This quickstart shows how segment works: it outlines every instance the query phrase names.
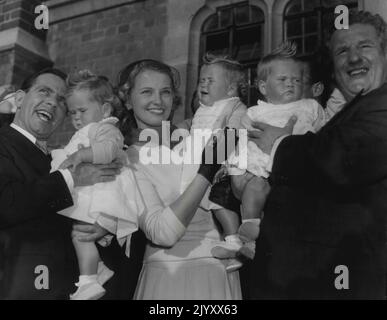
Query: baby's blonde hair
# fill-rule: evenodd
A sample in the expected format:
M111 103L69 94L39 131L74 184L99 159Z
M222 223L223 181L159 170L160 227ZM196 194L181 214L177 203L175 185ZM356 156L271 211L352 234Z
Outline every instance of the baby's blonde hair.
M216 64L222 67L226 71L226 75L228 83L231 84L235 83L239 96L244 96L246 93L246 89L247 85L246 78L243 66L237 61L229 58L228 56L217 55L207 52L203 58L203 65L212 65Z
M296 59L297 47L296 43L291 41L286 41L269 54L263 57L258 64L257 69L257 81L266 81L271 71L272 64L276 61L291 60L295 62L299 61Z
M90 94L90 98L102 105L105 103L109 103L112 108L112 115L121 120L124 110L124 109L120 100L116 94L115 91L108 78L104 76L99 76L94 74L89 70L85 69L73 73L68 76L66 80L67 88L67 96L70 96L74 91L85 90L89 91Z

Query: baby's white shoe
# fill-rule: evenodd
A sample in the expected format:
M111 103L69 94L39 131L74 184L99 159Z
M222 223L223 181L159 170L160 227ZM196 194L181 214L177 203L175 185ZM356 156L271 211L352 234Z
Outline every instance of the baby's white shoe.
M223 259L226 258L234 258L239 249L241 248L243 244L238 235L234 234L235 235L230 235L225 237L225 241L220 242L219 244L212 249L212 253L214 257Z
M80 276L80 278L79 282L75 284L78 288L75 293L70 295L70 300L97 300L101 298L106 292L106 291L97 280L97 275L92 275L90 276Z
M113 277L114 273L114 271L113 271L106 266L103 261L100 261L98 264L97 276L97 280L100 285L104 285L109 279Z
M237 270L241 268L243 264L240 260L236 258L238 252L241 248L243 244L238 235L230 235L225 237L225 241L221 243L217 246L212 249L211 252L214 257L221 259L230 259L225 263L227 272L231 272Z

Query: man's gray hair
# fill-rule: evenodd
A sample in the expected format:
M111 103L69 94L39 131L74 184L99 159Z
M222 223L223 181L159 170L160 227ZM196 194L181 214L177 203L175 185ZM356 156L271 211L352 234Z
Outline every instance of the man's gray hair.
M378 36L380 40L381 47L385 53L386 52L387 44L387 24L383 18L378 14L373 14L367 11L350 10L349 13L349 25L357 24L361 24L370 25L374 27ZM332 36L335 30L332 30L331 34Z

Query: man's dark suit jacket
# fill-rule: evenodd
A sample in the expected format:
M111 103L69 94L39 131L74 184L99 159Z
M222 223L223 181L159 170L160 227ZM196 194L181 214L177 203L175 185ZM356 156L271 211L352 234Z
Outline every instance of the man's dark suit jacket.
M72 205L72 197L62 176L58 171L49 175L51 159L42 152L24 136L9 126L0 129L0 299L68 299L68 294L72 291L76 273L76 262L71 240L71 220L61 216L56 212ZM39 265L47 266L49 274L48 290L42 289L38 290L35 286L35 280L43 272L35 269Z
M248 266L244 276L247 280L245 298L299 299L386 298L386 229L387 203L387 84L381 87L365 95L359 95L347 105L325 126L318 133L286 137L280 144L276 152L270 179L272 190L266 204L260 237L257 241L257 253L254 261ZM336 289L335 279L343 275L343 271L334 269L342 264L348 268L349 289Z

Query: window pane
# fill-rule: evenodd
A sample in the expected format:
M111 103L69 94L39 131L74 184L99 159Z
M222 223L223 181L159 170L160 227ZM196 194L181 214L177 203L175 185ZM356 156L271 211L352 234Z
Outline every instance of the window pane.
M302 19L299 19L295 20L290 20L286 21L286 36L289 37L298 36L302 34Z
M241 62L246 61L256 60L260 58L262 53L261 32L261 25L256 27L246 28L237 30L235 34L235 50L234 50L235 59Z
M317 35L312 35L314 36L309 36L305 38L305 49L304 53L310 53L308 54L315 52L318 46L318 40Z
M263 99L263 95L260 95L255 83L256 83L256 64L249 64L245 66L245 68L246 78L248 82L246 96L242 97L242 101L249 107L257 104L257 100L259 99Z
M304 1L304 11L314 11L316 7L317 8L320 7L321 3L321 1L319 0L308 0Z
M210 16L204 24L203 27L203 32L215 30L219 29L218 28L218 16L219 15L215 14L211 16Z
M249 15L249 7L247 6L240 6L235 8L236 13L235 17L237 26L238 25L245 24L250 22Z
M323 0L321 1L324 7L328 7L330 8L335 7L338 5L345 5L350 6L359 4L357 0Z
M297 54L303 54L304 51L303 46L303 38L301 37L296 37L292 38L287 38L287 40L291 41L296 43L297 47Z
M316 16L310 16L304 18L305 33L312 33L317 32L318 28L318 20Z
M225 28L231 25L232 23L232 10L228 9L227 10L223 10L219 12L220 16L220 26L221 28Z
M253 6L250 6L250 21L253 22L264 22L264 15L261 9L257 7Z
M228 54L229 48L229 33L227 32L224 32L215 34L211 35L208 35L206 39L205 48L206 51L210 51L214 53L215 54Z
M256 67L259 60L263 53L263 27L265 19L263 12L260 8L253 6L239 4L218 10L217 15L215 15L205 22L201 39L201 55L208 51L217 54L223 55L227 54L240 61L248 71L250 79L247 98L243 100L250 106L256 104L258 91L255 87L254 82L256 75Z
M302 11L301 0L293 0L292 2L291 0L287 6L285 15L293 14L298 13L300 13Z

